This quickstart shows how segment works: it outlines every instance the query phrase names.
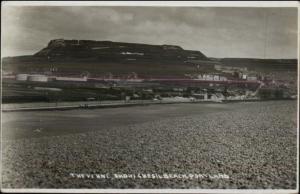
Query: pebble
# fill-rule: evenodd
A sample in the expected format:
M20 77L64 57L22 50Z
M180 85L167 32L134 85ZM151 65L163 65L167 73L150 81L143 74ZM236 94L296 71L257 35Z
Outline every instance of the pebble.
M203 116L193 115L175 118L169 118L128 126L111 128L108 133L105 129L86 133L71 134L60 136L11 140L3 142L3 181L2 188L138 188L142 189L153 188L228 189L262 189L266 188L279 189L296 189L297 133L295 119L297 111L295 101L269 101L245 103L237 110L229 110L209 113ZM193 179L189 180L175 179L89 179L70 178L70 173L89 173L94 172L103 174L124 173L132 174L145 173L198 173L214 175L223 174L229 175L229 179Z

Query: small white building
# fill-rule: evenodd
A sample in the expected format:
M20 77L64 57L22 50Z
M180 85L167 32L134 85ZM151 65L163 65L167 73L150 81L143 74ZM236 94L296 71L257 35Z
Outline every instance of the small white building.
M16 79L18 81L27 81L28 77L28 74L17 74Z
M249 81L256 81L257 79L257 77L255 76L248 76L247 79Z
M220 80L220 76L218 75L214 75L214 78L213 76L214 81L219 81Z
M218 80L223 81L227 81L227 78L223 76L220 76L220 79Z
M205 75L204 74L204 79L207 80L212 80L210 81L214 80L214 76L209 74Z
M192 94L192 98L193 97L196 99L207 100L208 99L208 95L205 91L205 93L196 93Z
M85 77L56 77L55 79L58 81L71 81L82 82L86 82L87 80L87 76L83 76Z
M62 91L62 89L60 88L55 88L41 87L34 87L35 90L49 91Z
M197 77L198 80L203 80L203 78L201 74L200 73Z
M173 91L179 92L183 92L185 90L182 88L173 88Z
M211 100L216 102L220 102L225 99L224 95L221 93L214 93L216 94L212 94L211 99Z
M36 74L32 74L34 75L28 75L28 81L41 82L48 82L48 77L44 75Z
M222 66L220 65L214 65L214 68L219 71L223 70L222 69Z

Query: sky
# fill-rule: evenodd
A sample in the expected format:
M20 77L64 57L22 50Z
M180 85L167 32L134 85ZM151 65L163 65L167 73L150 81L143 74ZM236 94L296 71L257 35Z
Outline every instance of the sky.
M60 39L106 40L122 42L142 43L160 45L164 44L177 45L189 50L198 50L209 57L237 57L260 58L297 58L297 8L255 8L205 7L117 7L57 6L53 7L47 6L3 6L2 11L2 45L1 52L3 56L31 55L46 47L50 39Z

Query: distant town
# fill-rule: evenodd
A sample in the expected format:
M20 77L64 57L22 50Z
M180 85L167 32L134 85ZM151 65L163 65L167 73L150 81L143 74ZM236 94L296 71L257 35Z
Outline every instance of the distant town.
M80 100L96 101L97 100L148 99L158 100L167 97L187 98L192 101L214 101L221 102L225 100L248 100L271 99L296 99L296 81L290 78L284 80L282 76L277 75L274 73L266 73L250 71L245 67L231 67L217 64L213 66L215 71L212 73L186 74L182 76L140 76L134 72L121 76L116 76L111 73L96 77L92 76L88 72L84 72L80 75L73 74L69 75L63 75L59 73L59 67L54 67L50 68L43 72L35 73L17 73L2 71L4 83L9 83L11 87L14 84L26 85L35 91L47 91L51 93L58 93L68 86L84 88L94 88L103 89L102 94L92 93L84 98L80 98ZM68 100L76 100L71 98Z
M85 101L109 101L113 100L124 101L140 100L161 101L185 101L189 102L206 101L218 102L240 100L297 99L297 60L291 59L276 59L218 58L209 58L199 51L185 50L179 46L173 45L153 45L105 41L56 39L50 41L47 46L33 55L2 58L3 98L3 103L46 102Z

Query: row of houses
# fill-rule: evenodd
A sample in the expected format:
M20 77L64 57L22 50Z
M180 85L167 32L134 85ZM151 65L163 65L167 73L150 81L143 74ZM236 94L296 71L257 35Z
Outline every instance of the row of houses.
M78 82L86 82L88 81L88 76L56 76L52 75L36 74L26 74L22 73L24 74L10 75L9 76L7 75L3 77L5 78L18 80L16 81L30 81L39 82L58 81ZM89 78L91 80L98 81L96 80L107 81L111 81L115 82L124 81L123 79L110 77L106 78L105 77L101 77L99 78ZM134 82L134 83L143 81L143 79L138 79L133 73L133 76L127 76L129 77L125 78L125 81L130 82Z
M260 78L254 73L250 73L235 72L235 74L229 75L223 75L219 73L203 74L193 75L189 75L191 74L185 75L193 79L198 80L216 81L225 81L233 79L237 79L251 81L256 81Z
M82 82L86 82L87 80L87 76L79 77L74 77L56 76L49 76L41 74L17 74L15 77L16 80L19 81L29 81L40 82L57 81L71 81Z
M214 65L215 70L220 71L224 73L233 73L237 71L242 72L247 72L248 68L247 70L247 67L234 67L230 66L218 65Z
M257 81L258 80L258 76L252 73L253 74L248 73L244 73L240 72L239 74L239 78L243 80L253 81Z
M219 75L209 74L200 74L197 76L197 80L202 80L217 81L227 81L227 78L223 76Z
M73 76L74 77L62 76L51 76L40 74L18 74L15 76L10 76L6 78L15 79L18 81L31 81L38 82L59 81L67 81L80 82L84 82L88 81L88 77L86 76L77 77ZM213 74L200 74L194 79L197 80L218 81L226 81L229 79L226 77L221 75ZM240 74L240 79L252 81L254 81L258 80L257 76L252 75L248 75L242 74L241 76ZM132 82L141 82L144 80L142 79L130 78L125 80ZM101 78L101 80L108 81L121 81L121 79L116 79L110 78L106 79ZM89 78L92 79L98 80L97 78Z
M222 93L218 92L211 94L206 93L208 92L201 92L199 93L193 93L192 96L193 97L196 99L201 100L205 100L218 101L216 102L220 101L225 100L225 96Z
M219 65L215 65L215 70L220 71L223 73L232 74L232 75L237 74L239 78L239 79L251 81L255 81L259 79L258 78L254 73L250 73L247 68L248 67L237 67L227 66Z

